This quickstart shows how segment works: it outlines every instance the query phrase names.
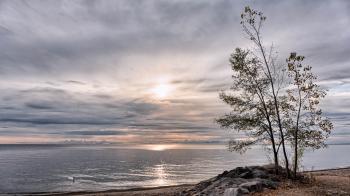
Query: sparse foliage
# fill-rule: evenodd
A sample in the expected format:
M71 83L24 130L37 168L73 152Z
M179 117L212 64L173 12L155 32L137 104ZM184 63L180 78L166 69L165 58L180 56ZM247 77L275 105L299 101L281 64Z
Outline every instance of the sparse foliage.
M286 151L286 144L292 145L294 150L294 174L296 177L296 170L298 166L298 161L303 154L304 148L310 148L317 149L325 146L325 140L333 127L332 123L326 118L322 116L322 112L319 108L319 101L326 96L326 92L315 83L316 77L311 71L311 67L302 65L303 57L292 53L287 60L285 68L281 68L282 66L276 64L272 45L268 52L262 42L261 29L266 18L263 14L246 6L241 16L241 24L244 32L253 43L257 52L237 48L231 56L230 62L233 73L232 77L233 81L231 89L233 93L221 92L219 97L232 108L232 112L216 120L221 127L231 129L246 135L246 139L233 140L229 142L229 150L243 152L248 149L251 145L259 143L269 144L272 148L274 157L276 172L278 172L278 161L279 150L281 146L288 177L290 177L290 173L289 160ZM287 72L289 80L284 77Z
M235 94L228 94L224 92L220 93L220 98L232 108L232 112L218 119L217 122L224 128L229 128L240 132L244 132L248 139L230 141L229 146L229 150L243 152L252 144L261 143L271 144L273 150L276 169L278 166L278 153L276 147L271 119L271 114L273 110L271 106L271 102L268 98L269 80L264 72L262 64L250 51L237 48L231 56L230 61L233 72L233 83L231 89Z
M232 112L216 120L222 127L236 130L240 132L244 132L251 136L248 140L232 141L230 147L232 150L239 151L243 151L250 145L260 141L264 141L266 138L269 125L265 121L268 114L264 108L265 103L264 100L265 94L264 90L267 86L267 80L261 72L261 67L257 59L251 56L249 51L245 51L237 48L231 56L230 61L233 72L232 79L233 77L233 83L231 89L236 94L227 94L223 92L220 94L220 98L232 108Z
M320 100L326 96L326 91L314 82L317 78L312 72L312 67L307 65L303 65L304 56L300 56L295 53L291 53L290 57L286 60L287 64L287 72L290 79L291 87L286 90L287 94L287 99L289 107L284 108L285 118L287 133L291 139L290 141L294 149L294 175L295 177L298 167L298 160L304 149L307 148L318 149L325 146L325 139L328 137L333 126L329 119L322 116L322 110L319 108Z

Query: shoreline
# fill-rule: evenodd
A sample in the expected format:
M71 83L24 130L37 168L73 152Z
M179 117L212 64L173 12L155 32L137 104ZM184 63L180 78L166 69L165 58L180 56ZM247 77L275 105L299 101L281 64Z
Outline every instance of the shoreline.
M178 185L161 186L151 187L139 187L123 189L111 189L99 191L90 191L92 190L84 191L52 192L38 192L16 193L2 193L8 195L30 195L40 196L53 195L58 196L81 195L95 195L99 196L106 195L117 195L115 196L124 195L130 196L147 195L181 195L181 192L191 188L195 186L195 184L182 184ZM303 171L300 173L309 174L318 174L321 176L325 176L331 174L330 176L335 176L335 174L340 171L345 171L349 173L349 187L350 185L350 166L346 167L342 167L316 170Z
M0 195L4 194L5 195L29 195L40 196L53 195L57 196L76 195L82 195L99 194L118 193L136 192L145 191L160 190L164 189L181 188L189 188L194 186L196 184L181 184L177 185L162 186L148 187L140 187L121 189L110 189L98 191L93 191L89 190L85 191L70 191L64 192L66 191L50 192L26 192L6 193L0 193Z
M322 169L312 170L308 170L300 172L301 173L309 173L316 172L331 171L335 171L339 170L350 169L350 166L346 166L344 167L339 167L327 169Z

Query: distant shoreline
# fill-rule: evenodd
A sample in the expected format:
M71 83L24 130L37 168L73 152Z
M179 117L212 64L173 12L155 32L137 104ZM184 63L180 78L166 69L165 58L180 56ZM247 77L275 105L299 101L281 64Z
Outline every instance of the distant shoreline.
M340 167L325 169L309 170L302 171L301 173L308 173L317 172L330 171L334 171L345 170L350 169L350 166L346 166L344 167Z

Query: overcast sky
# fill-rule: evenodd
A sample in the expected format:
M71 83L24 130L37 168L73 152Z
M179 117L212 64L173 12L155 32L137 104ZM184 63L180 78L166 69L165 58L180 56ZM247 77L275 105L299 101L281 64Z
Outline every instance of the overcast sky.
M273 43L279 52L278 57L282 61L287 57L289 52L296 51L306 56L306 62L312 66L322 85L330 90L323 104L324 110L335 123L335 130L330 141L339 142L350 142L349 130L350 110L350 2L346 0L313 1L299 0L295 1L267 0L251 1L235 0L178 0L172 1L154 0L82 1L34 0L20 1L14 0L6 1L2 0L0 7L0 143L32 143L61 142L67 140L109 141L121 143L189 143L218 142L228 139L227 131L220 130L213 120L229 110L218 98L218 91L229 88L231 71L227 60L235 47L251 47L249 41L245 38L239 23L241 10L247 5L264 12L268 19L264 28L264 42L267 46Z

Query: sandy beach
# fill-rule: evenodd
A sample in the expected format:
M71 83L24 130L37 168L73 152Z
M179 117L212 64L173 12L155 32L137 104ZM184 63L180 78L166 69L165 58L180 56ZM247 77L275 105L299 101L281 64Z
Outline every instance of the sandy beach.
M350 196L350 167L346 168L334 169L313 171L311 172L306 172L306 176L307 174L311 180L309 183L294 183L290 181L285 181L275 190L267 190L263 192L252 194L258 196L276 196L280 195L289 196L293 196L297 195L304 196L332 195Z

